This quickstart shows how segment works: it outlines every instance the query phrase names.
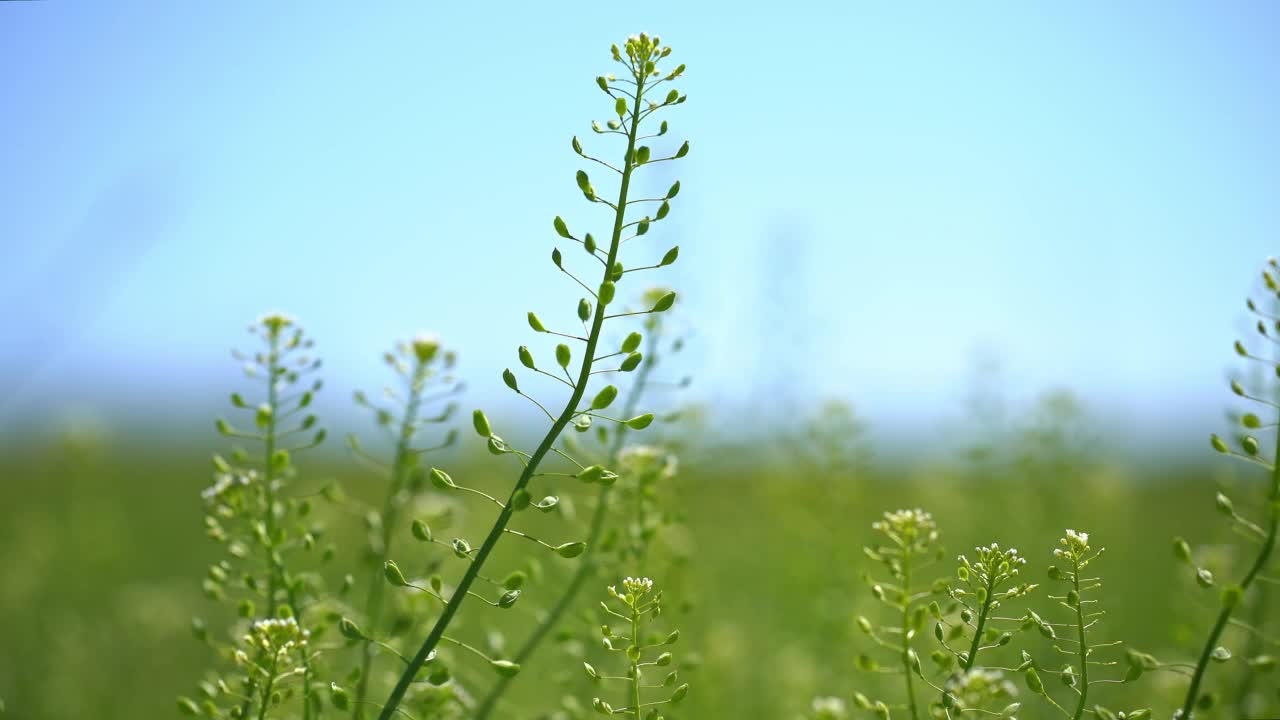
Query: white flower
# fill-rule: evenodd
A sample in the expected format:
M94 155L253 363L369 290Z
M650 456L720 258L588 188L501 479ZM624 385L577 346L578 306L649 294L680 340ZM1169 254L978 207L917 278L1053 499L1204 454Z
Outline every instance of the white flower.
M815 697L812 702L812 708L815 714L815 720L842 720L848 716L847 709L845 702L841 698L835 697Z

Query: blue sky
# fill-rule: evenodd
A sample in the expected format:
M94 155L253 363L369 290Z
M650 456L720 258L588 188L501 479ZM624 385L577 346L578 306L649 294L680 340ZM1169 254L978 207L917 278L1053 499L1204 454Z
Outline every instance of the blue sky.
M977 355L998 356L1010 397L1027 398L1047 387L1068 386L1114 417L1159 423L1219 406L1247 291L1280 237L1280 16L1275 3L697 3L645 3L642 9L574 4L85 3L51 0L0 5L0 298L9 309L0 332L0 383L9 415L76 404L144 406L186 396L199 408L237 378L225 351L260 312L279 307L301 318L325 351L336 397L383 380L378 354L393 340L426 328L459 349L475 405L494 402L517 345L530 342L523 313L570 319L579 294L549 263L554 214L603 234L606 218L575 191L569 138L576 133L602 154L617 151L588 130L611 106L591 80L609 69L608 45L641 29L659 32L689 69L680 87L691 99L670 113L674 139L691 138L691 155L638 181L649 192L683 180L672 218L635 249L636 264L680 243L681 261L658 280L681 291L680 313L693 331L687 368L699 378L696 397L726 409L761 402L761 390L786 385L801 398L844 397L875 419L912 423L956 413Z

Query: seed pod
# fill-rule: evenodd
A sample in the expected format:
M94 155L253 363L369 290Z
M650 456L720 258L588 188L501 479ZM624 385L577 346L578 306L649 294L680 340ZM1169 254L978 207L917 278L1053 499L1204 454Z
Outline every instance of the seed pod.
M485 413L480 408L473 411L473 427L479 436L486 438L492 436L492 429Z
M673 89L669 91L663 104L670 104L674 103L679 98L679 94L677 90Z
M433 539L433 535L428 524L420 519L416 519L412 522L411 529L412 535L418 540L422 542L429 542Z
M556 216L553 222L553 226L557 234L562 237L568 239L574 239L570 233L564 220L560 216Z
M507 609L513 606L518 600L521 594L521 590L510 590L501 596L498 601L498 606L503 609Z
M689 684L683 684L674 691L669 701L669 702L676 703L681 701L687 696L689 688Z
M457 487L449 474L444 471L437 468L431 468L430 473L432 484L438 489L456 489Z
M641 219L637 225L637 229L636 232L637 236L642 236L648 232L650 224L650 218L646 217Z
M350 708L350 697L347 690L331 682L330 691L330 699L335 708L339 710L345 711Z
M502 584L505 589L512 590L522 588L527 579L527 575L522 571L513 571L504 579Z
M624 340L621 347L621 351L625 353L630 353L636 350L640 346L642 339L640 332L631 332Z
M537 369L532 355L527 346L520 346L518 349L518 356L522 365L529 369Z
M567 559L574 558L582 554L586 549L586 543L582 542L569 542L552 548L560 556Z
M652 423L654 416L650 412L642 415L634 417L625 421L625 425L630 428L636 430L641 430L647 427Z
M665 294L656 302L651 311L656 313L665 311L671 308L675 302L676 296L675 292L672 291Z
M397 586L406 586L408 583L397 564L393 560L389 560L384 563L384 575L391 584Z
M677 260L679 253L679 247L675 246L666 253L659 264L661 266L667 266L672 264Z
M649 161L652 152L648 146L642 146L636 150L636 164L641 165Z
M609 92L609 90L606 78L602 76L597 76L596 81L597 85L605 92Z
M599 392L592 401L591 405L592 409L597 410L607 408L614 400L617 396L618 390L616 386L608 385Z
M519 673L521 668L519 664L506 660L490 660L490 667L499 675L505 677L514 677Z
M583 298L579 303L577 313L579 318L584 322L590 318L592 308L590 302Z
M553 262L557 267L562 269L562 255L558 248L553 248L552 258Z
M677 181L673 183L665 197L667 200L675 198L678 194L680 190L680 183L681 182Z
M588 199L594 200L595 196L594 190L590 184L589 177L585 171L581 170L577 171L575 179L578 187Z
M640 365L643 358L642 353L635 352L627 356L620 365L620 370L626 372L630 372Z
M1024 674L1024 678L1027 686L1032 693L1039 695L1045 695L1045 690L1043 683L1034 667L1028 667Z
M1196 575L1196 582L1203 588L1210 588L1214 583L1214 579L1212 574L1208 569L1202 568L1197 568Z
M682 158L688 154L689 150L689 142L685 141L674 156L676 158Z
M510 389L516 392L519 392L517 380L513 373L510 369L505 369L503 372L503 381Z
M581 155L583 154L583 150L580 142L576 136L573 136L571 145L575 153Z
M600 285L598 293L598 300L602 306L606 306L614 299L616 292L616 287L613 281L606 281Z
M1215 504L1218 511L1223 514L1231 517L1234 513L1233 503L1225 494L1218 492L1215 498Z
M557 345L555 352L557 363L563 368L567 368L571 360L571 352L569 347L563 343Z
M346 638L350 640L362 640L367 638L356 623L347 617L342 617L338 625L340 633Z
M670 206L668 202L664 201L659 207L654 217L655 220L662 220L670 213Z
M514 511L518 512L527 509L531 503L531 499L527 490L522 488L515 491L510 498L509 505Z
M529 311L528 316L528 322L531 328L536 332L543 333L547 332L545 327L535 313Z
M627 111L627 104L626 99L622 97L618 97L615 102L615 113L621 118L625 116Z
M593 236L589 233L587 233L583 241L584 248L589 253L594 254L597 248L596 242Z

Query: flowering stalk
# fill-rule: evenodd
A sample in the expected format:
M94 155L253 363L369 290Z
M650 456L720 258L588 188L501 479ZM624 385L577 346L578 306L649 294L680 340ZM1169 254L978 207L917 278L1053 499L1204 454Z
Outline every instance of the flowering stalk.
M210 567L204 588L209 598L223 600L229 591L244 593L236 608L242 618L260 617L245 638L245 647L230 652L239 676L200 686L205 702L198 704L187 698L179 698L179 709L185 713L221 716L220 701L235 701L234 716L247 719L256 702L259 717L263 718L281 683L300 681L301 716L307 720L313 715L313 655L307 643L310 633L304 617L315 593L307 580L286 570L286 552L313 549L319 530L303 528L295 536L281 523L288 518L300 522L311 513L309 500L283 499L280 492L293 473L292 454L315 447L324 440L324 430L315 430L316 416L305 413L321 383L313 380L306 389L288 394L305 376L317 370L321 363L306 353L313 345L291 319L281 314L268 314L249 330L263 339L266 349L250 355L235 353L251 376L265 375L266 400L254 406L237 393L231 395L232 406L253 413L254 430L239 430L223 419L215 424L221 435L263 443L263 454L256 464L245 451L235 449L230 461L215 455L215 484L202 493L207 509L205 521L207 535L224 546L229 557ZM208 632L202 621L195 621L196 636L208 642ZM287 447L288 438L310 433L312 439ZM265 602L266 614L258 614L258 601ZM260 552L260 566L252 559Z
M880 646L893 652L904 676L905 701L910 717L917 720L920 716L916 695L915 678L923 678L921 662L912 645L925 617L922 601L941 588L936 584L932 589L922 592L915 589L914 578L917 559L929 559L938 538L938 530L931 514L919 509L883 513L883 518L872 525L890 541L889 545L863 548L868 557L884 564L894 582L880 581L867 577L873 596L899 613L898 626L877 628L864 616L857 619L858 626ZM874 705L858 692L855 696L856 705L865 709L872 709L879 717L887 717L890 707L878 699ZM859 658L860 669L877 672L879 666L869 656L863 655ZM885 635L897 636L897 642L885 639Z
M593 374L597 348L606 319L663 312L674 304L675 293L668 293L649 310L608 314L607 309L626 273L661 267L673 263L679 251L673 248L657 264L625 270L618 259L623 242L647 234L652 223L665 218L670 209L669 201L679 190L678 182L665 196L655 214L629 223L626 219L628 205L648 200L629 200L629 187L634 170L642 165L681 158L689 151L687 142L670 157L653 159L648 146L639 145L641 121L664 107L684 102L685 97L672 89L661 102L647 100L646 95L662 83L677 78L683 71L683 65L664 75L655 64L671 52L660 44L659 38L644 34L627 40L624 53L615 45L612 49L614 59L628 69L629 78L620 81L602 76L596 82L613 100L618 119L609 121L608 130L595 126L597 133L622 135L627 141L621 169L586 155L576 137L572 145L577 153L609 168L621 176L616 204L598 196L586 173L579 170L577 185L589 202L605 204L613 210L614 220L609 246L603 257L590 234L580 239L572 235L564 221L557 216L553 227L561 237L580 242L589 255L604 267L595 290L570 274L558 249L553 252L552 261L590 293L596 303L584 298L579 303L579 319L590 323L585 336L549 331L535 314L529 313L529 324L535 332L553 334L585 344L576 378L568 373L573 353L565 343L556 347L556 360L566 377L538 370L528 349L521 349L521 361L527 368L553 377L570 388L569 398L557 416L538 404L552 424L532 454L516 451L493 433L487 417L477 410L474 418L476 431L487 439L490 451L499 455L512 454L524 465L505 503L495 500L502 509L479 550L458 553L470 563L429 634L408 663L382 708L380 720L391 720L418 672L433 655L493 550L506 533L514 512L530 507L528 486L565 428L572 422L588 425L597 418L641 429L653 422L650 414L616 420L600 413L616 399L617 389L610 385L595 395L587 408L580 407ZM582 467L577 476L585 482L611 482L617 476L600 466ZM577 542L554 546L539 542L563 557L576 557L585 550L585 543ZM507 387L527 398L510 369L503 374ZM443 471L433 470L433 475L443 487L457 487ZM519 666L508 661L501 665L500 674L519 672ZM627 357L619 369L633 371L640 360ZM666 122L654 136L665 134ZM625 349L612 355L635 354ZM624 239L623 235L628 228L634 233Z
M1275 550L1280 523L1280 463L1264 457L1258 440L1250 434L1241 438L1239 451L1232 449L1224 439L1214 434L1211 439L1212 447L1219 452L1261 465L1268 473L1267 489L1265 494L1266 518L1261 525L1249 521L1236 513L1230 500L1219 493L1217 507L1242 531L1260 542L1257 554L1238 583L1227 587L1222 591L1220 608L1196 662L1187 691L1177 716L1181 720L1191 720L1198 703L1212 701L1200 692L1211 662L1216 657L1230 657L1230 652L1218 644L1244 596L1269 562ZM1262 312L1250 299L1246 305L1259 319L1256 326L1258 334L1273 342L1279 342L1268 329L1269 324L1280 330L1276 316ZM1242 423L1247 430L1274 429L1276 446L1280 448L1280 421L1265 422L1254 413L1242 416ZM1262 274L1268 292L1280 299L1280 288L1273 273L1280 265L1273 257ZM1280 374L1280 364L1249 352L1242 341L1235 344L1236 353L1243 358L1260 363ZM1231 388L1235 394L1271 409L1277 407L1273 401L1248 394L1239 381L1232 381ZM1177 539L1174 547L1181 558L1190 563L1190 552L1183 540ZM1212 575L1202 568L1197 568L1197 578L1202 586L1212 584Z
M1122 678L1091 678L1091 668L1116 666L1118 662L1093 660L1094 653L1100 649L1118 646L1121 642L1099 643L1089 640L1089 630L1099 623L1104 612L1092 609L1099 601L1087 596L1103 586L1098 577L1082 577L1083 571L1102 554L1105 548L1092 549L1089 533L1067 529L1053 553L1066 566L1050 565L1048 575L1051 580L1067 583L1068 589L1064 595L1049 596L1072 614L1072 621L1067 623L1048 623L1033 613L1028 614L1028 623L1039 626L1041 633L1054 641L1054 650L1061 654L1075 657L1075 664L1067 664L1060 670L1051 670L1040 666L1029 654L1023 653L1023 662L1016 670L1023 672L1026 684L1033 693L1041 697L1065 717L1080 720L1088 710L1103 720L1144 720L1150 717L1150 709L1143 708L1117 714L1096 704L1091 709L1088 704L1092 686L1104 684L1123 684L1137 680L1145 669L1135 659L1138 654L1130 652L1128 669ZM1041 677L1041 673L1057 676L1063 685L1072 689L1076 694L1075 709L1069 710L1049 693ZM1058 637L1056 628L1066 628L1076 638Z
M575 602L587 579L594 575L598 568L598 545L606 526L615 483L601 484L597 494L596 505L591 518L584 554L564 591L513 656L511 661L521 666L525 665ZM658 358L660 316L654 315L647 324L648 331L644 356L623 405L622 417L631 417L636 412ZM484 720L489 717L508 688L520 676L510 675L500 677L473 714L476 720ZM618 426L611 437L604 463L606 467L616 467L623 448L628 428L624 423Z
M382 631L382 614L385 606L384 593L387 586L384 567L388 561L400 521L400 511L411 499L410 478L418 474L418 458L429 452L445 448L454 442L456 431L451 430L442 444L428 448L414 448L414 440L425 423L444 423L452 414L454 407L451 403L444 411L433 417L420 418L423 402L454 394L460 387L450 375L438 376L454 367L455 355L451 352L441 352L439 342L434 336L424 335L399 346L396 353L386 353L385 360L405 382L407 395L401 412L393 458L387 471L389 482L382 510L374 517L377 521L371 532L370 546L372 562L365 604L365 627L371 635L363 638L361 668L355 691L353 718L362 718L369 690L370 678L379 646L372 636ZM373 409L380 425L388 427L394 422L396 410L373 406L363 393L356 393L356 404ZM432 398L423 398L429 383L438 378L447 388ZM352 435L348 440L353 452L371 462L381 465L376 459L368 455Z
M609 681L622 682L627 686L627 705L616 708L606 700L599 697L593 698L593 707L599 714L628 716L641 720L644 709L679 703L687 696L689 684L679 684L678 672L670 671L662 682L657 684L645 684L645 676L649 668L665 668L672 665L674 658L671 652L665 650L656 656L646 655L647 651L672 645L679 639L679 631L673 631L665 636L646 637L642 632L661 612L662 592L653 592L653 583L650 579L628 577L623 580L621 593L615 585L608 588L610 596L624 612L615 611L607 601L601 605L607 614L625 623L629 634L619 635L607 622L601 629L603 644L606 650L623 653L627 662L627 672L621 676L602 675L589 663L583 663L587 676L596 683ZM644 702L644 690L675 688L663 700ZM661 717L655 708L646 717Z

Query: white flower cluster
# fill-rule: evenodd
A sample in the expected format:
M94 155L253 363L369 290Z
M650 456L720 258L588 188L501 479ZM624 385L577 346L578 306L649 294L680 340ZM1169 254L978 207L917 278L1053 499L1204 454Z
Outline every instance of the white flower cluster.
M301 628L293 617L271 618L255 621L251 627L250 632L244 636L243 641L249 646L280 658L284 658L296 649L305 650L311 633Z
M815 697L812 702L812 708L814 715L814 720L843 720L848 717L848 713L846 703L841 698L835 697Z
M257 473L250 472L237 474L229 473L220 473L215 478L214 484L201 492L201 497L207 502L212 502L222 497L233 488L248 485L255 479Z
M675 456L664 452L661 448L648 445L635 445L624 448L619 455L619 463L625 472L632 474L640 474L657 473L663 479L668 479L675 476L677 468L677 460Z
M1085 532L1079 532L1067 528L1065 537L1061 538L1059 542L1062 547L1054 550L1055 557L1066 559L1080 560L1089 550L1089 534Z
M968 709L980 708L988 702L993 700L1006 701L1017 696L1018 691L1017 686L1000 671L981 668L974 668L963 674L952 678L946 685L946 690L955 697L961 708Z
M884 513L883 520L874 522L872 526L875 530L893 534L907 541L922 539L932 540L937 538L936 524L929 512L916 508Z
M616 586L609 586L608 591L614 597L625 600L627 595L638 598L652 591L653 587L652 579L646 578L625 577L622 583L624 593L619 593Z

